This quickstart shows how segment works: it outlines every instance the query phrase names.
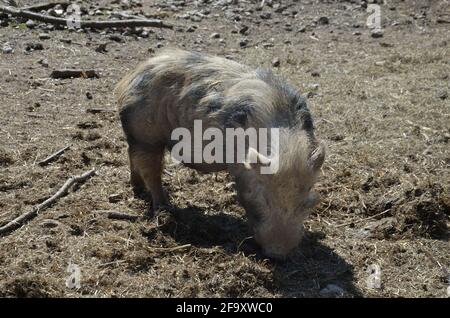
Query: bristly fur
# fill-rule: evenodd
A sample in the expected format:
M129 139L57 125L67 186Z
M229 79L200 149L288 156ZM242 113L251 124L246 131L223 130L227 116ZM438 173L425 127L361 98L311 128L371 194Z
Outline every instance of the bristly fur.
M128 128L126 134L130 140L145 138L145 125L160 125L162 130L173 129L179 126L189 127L194 119L202 119L204 124L222 129L229 127L273 127L293 129L304 131L301 135L283 134L281 143L289 144L291 148L300 148L309 144L304 138L313 139L313 122L305 100L298 91L270 70L260 69L255 70L236 62L219 57L176 49L166 49L156 56L143 63L134 71L129 74L117 85L116 92L123 125L127 127L130 120L134 122L133 127ZM148 117L142 121L142 113L135 110L143 108ZM308 147L295 152L297 156L308 152ZM161 133L161 139L168 137L168 131ZM291 160L302 162L298 157ZM289 162L281 167L290 166ZM141 142L148 142L148 138Z

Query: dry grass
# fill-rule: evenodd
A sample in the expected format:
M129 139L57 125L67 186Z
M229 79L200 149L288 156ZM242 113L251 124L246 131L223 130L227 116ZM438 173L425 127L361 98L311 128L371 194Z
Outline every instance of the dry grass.
M226 174L204 175L169 163L163 180L177 209L163 212L158 218L147 217L137 222L111 220L92 211L114 210L142 216L150 207L146 201L133 198L128 182L126 147L115 112L88 114L88 108L115 109L112 88L124 73L149 55L148 50L157 37L136 41L130 36L124 36L125 43L110 43L107 54L95 53L96 45L106 40L102 35L52 31L52 40L44 41L45 50L28 54L23 53L24 42L36 41L39 30L0 28L0 44L8 39L16 48L14 55L3 55L0 61L2 106L0 112L0 226L51 195L70 176L97 166L98 174L13 234L0 238L0 296L39 297L55 296L80 297L197 297L214 296L237 297L304 297L321 296L320 291L330 283L345 289L344 297L445 297L450 256L449 231L450 138L449 102L440 93L449 92L450 56L448 48L449 34L446 26L432 21L441 10L438 4L431 6L426 20L414 19L409 14L419 12L421 8L390 0L397 10L384 9L385 36L379 40L371 38L367 29L361 27L362 36L354 36L352 24L366 22L365 10L345 10L341 7L350 3L302 5L302 24L306 25L317 16L330 16L330 25L313 28L304 33L282 32L264 22L259 26L250 23L250 48L239 49L240 34L231 33L230 21L222 16L203 20L195 33L183 33L157 30L156 34L165 38L164 43L179 43L185 47L233 57L254 66L269 66L274 56L281 59L280 71L309 95L309 104L316 120L317 132L328 144L328 155L318 187L324 199L306 224L308 231L302 245L287 262L279 263L264 259L250 238L243 211L236 202L230 179ZM103 75L97 80L80 79L57 81L48 79L51 69L71 66L96 67ZM74 291L65 287L69 261L79 265L82 273L82 288ZM382 272L382 288L370 290L367 285L368 267L378 263ZM58 160L45 167L37 166L38 161L68 144L73 145ZM208 23L213 23L226 44L209 37ZM251 46L272 39L275 47L267 49ZM75 42L90 45L62 44L59 39L69 37ZM45 69L37 63L44 56L51 68ZM281 26L287 21L293 25L299 21L280 16ZM164 250L187 244L192 246L186 249ZM86 99L87 91L93 94L93 100ZM399 26L391 26L392 21L400 21ZM319 42L310 38L312 31Z

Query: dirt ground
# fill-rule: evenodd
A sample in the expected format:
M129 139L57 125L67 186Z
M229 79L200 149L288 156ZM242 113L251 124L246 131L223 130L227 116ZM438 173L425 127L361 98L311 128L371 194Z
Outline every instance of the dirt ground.
M0 297L19 297L446 297L450 282L450 195L449 191L450 87L450 10L448 1L380 1L382 37L373 37L367 23L366 1L266 1L261 9L261 1L184 1L132 1L100 0L76 2L82 6L83 19L109 19L113 10L162 19L177 26L173 30L153 28L73 31L36 22L27 27L26 20L0 15L0 144L0 227L48 198L71 176L96 168L97 174L18 229L0 238ZM315 120L317 135L328 143L327 156L317 188L324 198L306 223L307 233L301 245L287 261L279 262L265 259L251 238L243 210L236 202L231 178L224 173L203 175L168 161L163 180L177 209L171 212L163 211L157 218L147 217L134 221L108 219L97 210L111 210L145 216L151 204L134 196L130 187L126 145L118 119L113 93L114 86L125 73L162 48L171 46L216 54L254 66L272 67L304 92ZM50 77L52 70L62 68L95 69L101 77L95 79L79 78L58 80ZM77 265L81 272L81 287L73 289L66 287L69 263ZM55 161L43 167L36 163L66 145L71 147ZM381 286L371 285L367 281L380 273ZM38 1L21 0L19 5L31 5ZM169 248L191 244L181 249Z

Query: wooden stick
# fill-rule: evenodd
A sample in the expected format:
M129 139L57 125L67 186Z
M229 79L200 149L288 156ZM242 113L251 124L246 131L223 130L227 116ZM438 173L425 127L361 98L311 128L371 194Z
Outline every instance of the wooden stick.
M61 149L50 155L44 159L38 162L39 167L40 166L44 166L48 164L56 159L61 155L68 149L70 148L70 145Z
M133 215L118 211L108 210L97 210L92 212L97 213L105 215L107 218L111 219L124 220L135 221L139 219L140 217L136 215Z
M53 78L58 79L79 78L79 77L86 78L99 78L99 76L95 70L90 70L70 69L63 69L59 70L53 70L50 76Z
M0 12L4 12L14 16L23 17L39 21L56 25L62 25L67 26L69 20L74 24L78 24L80 28L90 28L101 29L114 27L118 28L131 27L155 27L172 29L173 25L168 24L158 19L147 19L125 20L106 20L102 21L82 20L72 20L69 18L59 18L41 14L18 8L14 8L0 5Z
M115 111L114 109L110 109L96 108L89 108L85 110L87 111L85 112L94 114L101 113L114 113Z
M80 175L70 177L58 191L53 195L49 198L43 202L35 206L32 210L21 215L0 228L0 236L4 235L19 228L26 222L37 216L40 210L42 210L48 207L60 198L66 194L71 186L78 183L82 183L95 174L95 169L91 170Z
M173 252L182 250L190 248L193 245L189 244L179 246L166 248L160 247L150 247L146 246L146 247L149 251L156 252Z

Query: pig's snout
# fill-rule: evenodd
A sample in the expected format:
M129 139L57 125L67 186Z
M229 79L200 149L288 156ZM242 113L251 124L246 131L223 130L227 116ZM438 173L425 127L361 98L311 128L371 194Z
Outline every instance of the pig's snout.
M275 227L271 226L269 230L264 231L264 229L256 230L254 235L255 240L260 246L263 252L267 257L279 260L284 260L295 248L299 246L302 237L302 233L300 228L296 226L291 226Z

